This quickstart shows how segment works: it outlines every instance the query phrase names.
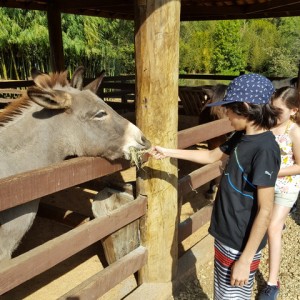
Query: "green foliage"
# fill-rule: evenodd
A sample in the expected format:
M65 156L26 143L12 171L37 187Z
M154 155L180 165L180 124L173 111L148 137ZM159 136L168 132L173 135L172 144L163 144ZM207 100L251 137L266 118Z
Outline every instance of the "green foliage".
M254 20L214 21L185 22L181 24L180 56L180 72L185 72L192 73L196 72L205 73L239 74L240 71L262 73L268 76L277 76L292 77L297 75L298 66L300 59L299 47L300 47L300 17L294 17L292 18L260 19Z
M82 64L87 67L86 75L90 77L95 77L100 71L104 69L107 75L112 75L126 73L134 73L134 67L133 26L132 22L126 21L83 16L67 15L63 15L62 19L64 51L65 51L66 63L71 69L75 69L78 65Z
M213 64L213 70L217 73L222 73L225 71L232 71L233 73L244 69L245 63L243 57L243 52L241 34L241 21L219 21L212 35L214 41Z
M280 46L280 37L274 24L271 19L263 19L259 20L252 20L248 21L245 25L246 29L244 33L243 39L246 47L248 55L247 60L247 69L252 72L263 73L269 73L267 66L271 58L271 49L275 49Z
M300 62L300 51L299 53L300 45L300 17L293 17L291 18L282 18L278 19L278 25L277 25L281 40L280 52L277 56L273 55L272 57L277 60L273 62L274 74L289 74L281 76L291 76L293 77L298 75L298 66ZM281 68L276 70L277 65L281 65Z
M83 65L87 68L85 76L94 77L104 69L108 75L116 75L124 73L134 73L134 28L133 23L129 21L117 20L66 14L62 14L62 33L66 67L72 72L78 65ZM33 66L44 72L50 72L50 51L47 20L46 14L42 12L14 9L0 8L0 21L2 25L0 33L0 78L25 79L30 76L30 71Z
M180 53L180 66L182 67L182 71L189 73L208 73L212 71L211 68L212 55L213 43L212 37L209 33L212 27L214 27L214 23L210 23L206 22L205 23L197 22L183 22L181 25Z
M237 74L241 71L262 73L268 76L296 76L300 59L300 17L286 18L249 20L181 22L179 51L180 55L179 69L181 73L206 73ZM84 65L87 69L87 77L95 77L103 68L107 75L133 74L135 69L134 48L134 23L130 21L65 14L62 14L62 20L63 42L66 68L72 71L79 65ZM30 76L30 70L34 66L44 72L50 71L50 52L46 13L38 11L0 8L0 78L25 79Z
M44 62L49 60L49 43L46 16L44 13L17 9L8 9L2 8L0 11L0 18L2 26L0 36L1 70L0 77L16 79L22 78L24 79L28 77L30 69L33 65L38 66L44 66Z

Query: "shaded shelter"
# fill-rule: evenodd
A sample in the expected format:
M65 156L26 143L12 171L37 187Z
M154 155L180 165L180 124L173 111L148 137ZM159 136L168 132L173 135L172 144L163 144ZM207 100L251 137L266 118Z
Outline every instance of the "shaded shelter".
M51 53L52 69L57 71L65 69L62 43L61 22L60 14L65 13L132 20L135 22L136 93L136 122L138 126L153 144L159 144L172 148L177 147L178 101L179 30L181 21L235 19L265 18L300 15L300 1L258 0L213 1L205 0L114 0L47 0L5 0L0 3L2 7L18 8L29 10L41 10L47 12ZM178 255L178 208L177 197L178 175L176 160L167 160L159 161L149 160L143 169L139 171L137 183L138 192L148 196L148 212L142 223L142 243L148 248L148 263L140 272L140 282L169 282L176 276Z

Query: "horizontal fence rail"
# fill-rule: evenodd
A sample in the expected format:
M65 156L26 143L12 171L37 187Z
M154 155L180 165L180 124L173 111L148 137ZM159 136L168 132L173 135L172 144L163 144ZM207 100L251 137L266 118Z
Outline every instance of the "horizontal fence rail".
M26 172L16 175L0 179L0 211L1 211L32 200L82 183L87 181L113 173L120 170L125 169L130 167L130 162L125 160L117 160L113 162L109 162L108 160L98 157L78 157L55 164L44 168Z
M34 85L34 81L32 80L9 80L7 81L0 81L0 89L17 88L22 87L26 87L24 88Z
M206 165L194 171L180 179L178 183L178 193L179 197L186 194L191 191L195 190L199 187L203 185L213 179L221 175L224 167L225 163L224 161L218 161L211 164Z
M188 147L208 140L221 135L226 134L234 130L229 121L226 117L226 119L217 120L212 122L200 125L190 128L178 132L178 148L183 149Z
M134 250L106 268L93 276L89 279L83 282L75 288L64 295L57 300L69 299L92 300L96 300L107 292L115 286L120 283L124 280L130 275L134 273L140 269L146 264L147 258L147 249L142 246L140 246Z
M178 243L180 243L190 236L209 221L211 216L212 210L212 205L207 205L200 210L196 212L191 216L179 224L178 233Z

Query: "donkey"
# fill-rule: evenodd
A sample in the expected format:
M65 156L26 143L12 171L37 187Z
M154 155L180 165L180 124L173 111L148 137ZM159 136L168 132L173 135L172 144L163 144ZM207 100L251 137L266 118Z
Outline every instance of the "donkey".
M83 88L83 68L81 67L75 71L71 81L67 81L67 71L53 74L42 74L37 72L33 77L36 86L29 87L25 94L8 106L0 115L0 178L43 167L59 162L70 156L100 156L112 160L122 157L130 160L130 148L133 147L139 150L148 149L151 145L140 130L134 125L122 117L95 94L104 76L101 76ZM13 252L19 244L22 238L32 225L38 209L39 199L0 212L0 261L10 259Z

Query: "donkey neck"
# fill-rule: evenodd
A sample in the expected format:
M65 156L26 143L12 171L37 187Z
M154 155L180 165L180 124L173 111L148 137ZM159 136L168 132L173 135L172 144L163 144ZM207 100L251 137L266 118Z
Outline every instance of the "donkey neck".
M41 112L41 107L35 104L33 104L25 109L24 109L23 113L14 117L11 121L7 122L0 130L1 139L0 142L0 157L4 157L0 161L0 177L3 177L34 169L43 167L63 160L66 155L62 138L56 128L60 129L58 124L56 115L52 113Z

